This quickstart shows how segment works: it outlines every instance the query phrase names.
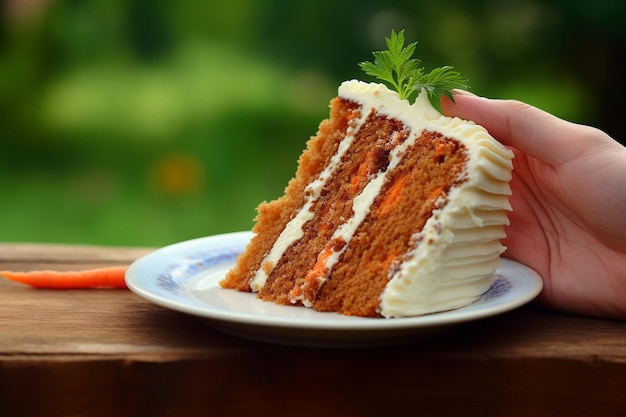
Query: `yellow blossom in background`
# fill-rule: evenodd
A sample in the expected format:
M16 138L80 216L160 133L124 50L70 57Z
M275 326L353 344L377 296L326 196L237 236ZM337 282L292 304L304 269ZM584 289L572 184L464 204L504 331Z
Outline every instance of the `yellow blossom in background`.
M193 154L186 152L175 152L177 153L168 154L157 160L150 165L148 174L149 182L153 190L158 194L170 197L183 197L196 194L201 193L205 186L205 170L200 160Z

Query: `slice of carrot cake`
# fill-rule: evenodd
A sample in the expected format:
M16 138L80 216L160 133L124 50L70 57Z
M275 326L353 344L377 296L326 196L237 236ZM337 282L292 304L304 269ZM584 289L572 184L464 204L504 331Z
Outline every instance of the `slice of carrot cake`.
M353 80L343 83L331 103L330 117L321 123L317 135L310 139L300 159L295 177L290 181L282 197L259 206L252 240L233 268L220 283L221 287L259 293L258 298L275 303L311 307L316 310L371 317L396 317L417 315L458 308L472 303L492 285L500 254L506 249L500 244L508 219L512 152L491 137L485 129L471 122L442 116L429 102L426 85L419 85L418 98L412 103L384 85Z

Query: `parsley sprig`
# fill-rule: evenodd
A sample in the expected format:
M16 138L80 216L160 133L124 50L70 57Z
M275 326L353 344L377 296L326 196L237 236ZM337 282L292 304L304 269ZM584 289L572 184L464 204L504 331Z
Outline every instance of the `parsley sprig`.
M404 30L397 33L392 30L390 38L386 38L387 51L373 51L374 63L368 61L358 64L365 73L390 84L399 94L401 99L410 99L415 93L419 94L423 88L431 98L445 95L454 101L451 90L456 89L469 89L468 80L463 77L450 66L436 68L426 74L420 60L412 58L417 42L404 46Z

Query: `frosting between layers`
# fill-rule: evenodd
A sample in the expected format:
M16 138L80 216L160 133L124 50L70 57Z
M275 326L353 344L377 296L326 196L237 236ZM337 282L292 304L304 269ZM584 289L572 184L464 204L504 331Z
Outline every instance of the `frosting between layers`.
M494 282L493 272L499 263L499 256L505 249L498 241L505 236L502 225L509 223L505 212L511 209L508 200L512 153L489 135L485 129L471 122L443 116L431 106L426 94L421 94L414 104L399 99L398 95L381 84L365 83L353 80L342 83L339 89L339 96L360 103L362 107L360 118L351 121L347 132L331 162L314 182L307 186L305 205L287 225L262 263L251 283L251 290L259 291L265 283L269 274L287 248L303 236L302 226L313 217L311 207L325 183L339 165L341 158L352 142L356 133L371 111L399 120L410 130L409 138L394 150L387 170L377 174L354 200L354 215L336 230L331 240L338 238L348 243L359 225L369 212L371 204L383 186L387 173L398 164L404 151L427 129L458 141L465 146L467 154L466 170L461 174L465 180L450 190L445 205L435 210L422 231L415 235L416 246L406 255L400 267L394 272L380 298L380 314L386 317L409 316L456 308L471 303ZM347 245L336 251L329 244L325 251L332 250L332 254L324 259L326 269L330 271ZM308 307L313 302L300 296L293 296L292 302L299 300ZM312 278L319 280L318 285L324 284L325 276Z
M354 140L355 126L360 126L367 119L367 114L361 113L360 117L349 122L349 124L346 135L339 145L337 151L332 157L328 165L320 174L317 179L306 186L305 191L305 202L303 206L295 216L288 223L277 239L269 253L266 255L261 263L261 267L255 274L250 283L251 290L258 293L265 284L273 268L278 262L286 250L295 242L302 238L304 234L303 228L304 224L313 218L314 214L311 210L313 204L320 194L326 182L332 175L339 165L343 156Z

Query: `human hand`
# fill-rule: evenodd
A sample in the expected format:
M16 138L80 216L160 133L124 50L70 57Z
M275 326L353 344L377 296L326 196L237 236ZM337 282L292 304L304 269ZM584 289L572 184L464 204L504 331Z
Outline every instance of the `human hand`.
M486 99L466 92L457 92L454 102L444 96L441 102L442 110L446 115L474 121L484 127L499 141L512 148L515 153L511 202L513 210L509 215L511 225L507 227L507 237L503 242L508 248L504 256L528 265L542 276L545 285L539 299L549 306L570 313L626 319L626 148L601 131L593 128L568 122L519 101Z

